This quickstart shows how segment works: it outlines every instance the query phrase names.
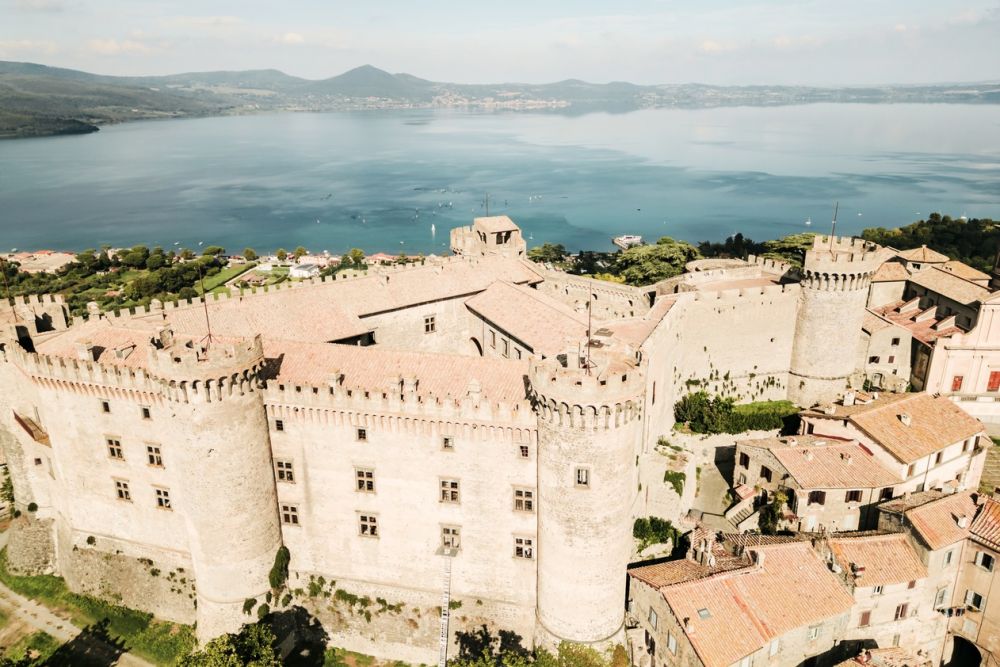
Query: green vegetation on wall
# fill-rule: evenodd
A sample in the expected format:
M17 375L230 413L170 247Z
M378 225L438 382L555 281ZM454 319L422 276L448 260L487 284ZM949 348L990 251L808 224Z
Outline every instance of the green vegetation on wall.
M706 391L698 391L684 396L674 404L674 417L678 424L685 424L692 432L709 434L722 433L740 433L753 430L793 429L794 416L799 411L790 401L766 401L737 405L732 397L710 396Z
M654 516L637 518L633 526L633 537L640 542L640 551L653 544L660 544L667 543L676 544L681 534L679 530L673 526L671 522Z

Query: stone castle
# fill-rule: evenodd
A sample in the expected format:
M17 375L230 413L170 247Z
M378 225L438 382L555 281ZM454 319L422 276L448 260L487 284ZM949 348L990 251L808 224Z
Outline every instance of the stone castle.
M831 405L848 387L911 375L908 360L936 356L925 368L948 363L946 343L921 355L916 333L885 338L900 358L897 374L872 361L870 320L877 316L903 333L928 324L902 321L916 298L921 314L949 305L947 292L910 295L920 271L895 251L857 239L818 237L800 269L768 259L696 261L679 277L638 288L574 276L530 262L519 227L502 215L451 231L453 256L406 267L383 268L194 303L154 303L133 312L99 313L70 321L58 297L21 299L6 313L0 348L0 433L23 519L13 528L7 557L13 569L61 574L72 588L196 626L205 640L290 603L272 597L269 572L282 545L290 551L289 593L323 623L335 645L418 663L438 659L440 643L481 625L515 631L528 644L621 642L625 636L627 567L634 558L632 521L650 514L679 522L690 506L695 484L677 490L661 482L669 465L656 443L674 427L674 403L695 388L747 401L789 399L804 408ZM955 401L999 390L981 356ZM988 296L965 306L973 317L948 335L969 338L990 305ZM900 265L901 287L878 280L888 263Z

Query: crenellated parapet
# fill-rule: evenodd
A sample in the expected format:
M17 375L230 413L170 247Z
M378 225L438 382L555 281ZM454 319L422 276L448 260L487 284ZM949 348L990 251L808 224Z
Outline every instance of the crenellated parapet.
M159 381L168 400L185 403L209 403L222 400L226 397L235 394L242 395L256 390L261 386L260 374L265 366L262 339L259 334L252 339L230 340L223 342L177 342L168 328L157 331L148 354L149 373Z
M806 288L823 291L852 291L866 289L870 283L872 275L883 261L876 244L857 238L816 236L812 250L807 250L803 267L800 271L801 283Z
M585 369L565 367L555 358L532 361L529 374L531 398L539 420L565 428L588 430L613 430L624 426L641 418L645 380L639 367L622 364L610 366L602 370L594 368L588 373Z

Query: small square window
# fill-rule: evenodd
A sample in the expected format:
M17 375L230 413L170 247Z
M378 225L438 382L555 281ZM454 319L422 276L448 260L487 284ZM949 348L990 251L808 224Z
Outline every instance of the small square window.
M446 450L454 450L454 436L442 436L442 448Z
M706 608L702 608L698 610L698 614L700 619L705 620L711 618L711 612Z
M916 580L909 580L907 588L910 589L914 589L916 586Z
M106 400L102 400L101 403L102 412L105 413L111 413L110 402Z
M123 449L119 440L114 438L107 438L106 441L107 442L108 454L110 458L118 460L124 460Z
M298 509L296 505L288 504L281 504L281 511L282 523L288 525L299 525Z
M979 551L976 555L975 560L975 564L985 570L992 572L995 564L995 560L993 556L983 551Z
M460 532L460 527L454 526L443 526L441 531L442 547L446 549L459 549L461 545Z
M876 364L879 363L879 356L870 356L868 360L868 362L872 364Z
M910 464L908 467L906 475L907 479L911 477L915 474L916 470L916 464Z
M534 512L534 490L527 488L515 488L514 493L514 511Z
M359 532L360 536L375 537L379 536L378 527L377 516L372 514L359 514Z
M937 465L941 464L943 460L943 456L944 452L940 451L936 453L935 458L935 465Z
M115 480L115 487L117 496L119 500L127 501L131 501L130 489L128 481L122 480Z
M460 498L459 491L459 480L453 479L440 479L440 501L450 503L458 503Z
M436 331L436 315L424 316L424 330L425 334L432 333Z
M760 477L768 482L772 482L772 476L773 474L771 469L766 466L761 466Z
M279 419L276 419L274 423L275 427L275 430L279 432L283 432L284 430L284 424L283 420Z
M938 590L935 597L934 605L935 609L944 605L946 601L948 591L947 587L943 587Z
M900 338L896 337L891 339L891 346L899 346L900 342Z
M873 590L872 592L873 596L883 595L883 585L873 586Z
M156 488L155 491L157 507L161 509L172 509L169 490L165 488Z
M821 635L822 626L818 625L809 627L808 633L808 639L811 641L816 639Z
M146 446L148 463L150 466L159 467L163 467L163 461L160 447L159 445L147 444Z
M356 468L356 490L360 492L375 492L374 479L374 471L371 469Z
M520 445L519 448L520 457L523 458L528 458L529 456L529 447L526 445Z
M142 420L151 420L151 409L147 406L143 406L140 408Z
M575 471L575 483L577 487L589 487L590 483L589 472L589 468L578 467Z
M967 590L965 600L966 605L976 610L982 610L983 600L982 595L971 590Z
M891 364L895 363L895 357L894 355L890 355L888 358L888 363Z
M523 537L514 537L514 557L517 558L527 559L529 560L534 558L533 549L533 538Z
M36 458L34 459L34 463L37 467L38 466L42 465L42 459L40 458Z
M740 453L739 458L739 465L744 468L749 469L750 459L748 453Z
M276 474L277 480L283 482L294 483L295 479L292 460L276 460L275 462Z
M356 428L356 439L359 441L367 441L367 432L366 428Z
M866 610L861 613L858 627L863 628L870 626L871 616L871 611Z
M850 503L857 503L861 502L862 498L862 490L850 490L846 492L845 498L845 502Z
M881 490L880 495L880 500L884 501L893 499L894 487L886 487Z

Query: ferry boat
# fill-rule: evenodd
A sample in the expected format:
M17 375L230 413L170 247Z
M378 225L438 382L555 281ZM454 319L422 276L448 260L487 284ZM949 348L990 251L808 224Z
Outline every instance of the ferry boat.
M613 244L623 249L627 249L634 246L643 245L642 237L638 235L621 235L612 239Z

